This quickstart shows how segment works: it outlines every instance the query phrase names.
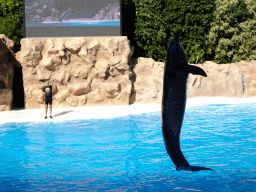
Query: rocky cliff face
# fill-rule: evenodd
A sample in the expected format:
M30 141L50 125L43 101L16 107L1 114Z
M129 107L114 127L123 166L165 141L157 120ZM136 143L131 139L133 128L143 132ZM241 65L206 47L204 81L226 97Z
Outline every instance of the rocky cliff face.
M217 97L215 96L222 97L251 97L255 94L248 94L250 91L250 89L245 81L245 77L246 75L244 69L244 65L241 65L241 63L231 64L217 64L213 62L208 61L202 64L198 64L197 66L202 68L206 72L208 77L204 77L197 75L189 75L188 86L188 97Z
M67 107L84 106L107 105L128 105L130 99L132 84L130 77L132 74L129 61L133 51L129 44L127 37L99 37L95 38L91 37L75 38L34 38L21 40L21 51L17 53L16 58L21 63L23 70L23 76L25 99L25 108L41 108L44 104L44 94L42 90L47 81L55 80L55 84L53 88L53 107Z
M5 35L1 34L0 37L0 111L6 111L11 110L11 107L13 99L13 93L12 88L13 84L14 66L15 63L13 53L14 42L6 37Z
M187 86L187 94L188 98L197 97L235 97L239 98L254 97L256 96L256 61L247 62L243 61L238 63L226 64L217 64L211 61L207 61L202 64L195 65L197 66L203 68L209 77L201 77L203 76L189 74ZM135 66L134 71L137 77L135 84L134 82L135 96L135 103L161 103L162 95L163 77L164 67L164 63L159 62L155 62L154 60L146 58L139 58L140 62Z
M155 60L151 58L147 58L139 57L141 58L133 59L134 65L133 71L134 71L135 76L135 80L133 89L133 93L131 97L131 102L140 103L161 103L162 98L163 84L164 64L163 62L159 62L153 61Z
M211 61L207 61L202 64L195 65L204 69L208 77L201 77L203 76L189 74L187 86L187 98L198 97L235 97L239 98L254 97L256 96L256 61L247 62L243 61L238 63L224 64L217 64ZM135 103L161 103L161 99L162 100L164 63L159 62L155 62L154 60L146 58L139 58L140 62L134 67L134 71L137 77L134 86L134 97Z
M156 103L160 104L162 99L164 63L157 62L150 58L132 58L133 49L130 45L127 37L75 37L73 38L29 38L21 40L21 51L16 54L16 60L22 65L25 102L25 108L44 108L44 94L42 89L46 84L47 81L55 80L53 91L53 107L72 107L106 105L127 105L135 103ZM206 71L208 77L204 77L190 74L188 80L187 88L188 98L195 97L231 97L244 98L256 96L256 61L247 62L243 61L238 63L226 64L218 64L209 61L197 65ZM0 42L2 48L0 52L0 111L11 109L12 97L13 65L15 58L11 58L13 42L3 35L0 35Z

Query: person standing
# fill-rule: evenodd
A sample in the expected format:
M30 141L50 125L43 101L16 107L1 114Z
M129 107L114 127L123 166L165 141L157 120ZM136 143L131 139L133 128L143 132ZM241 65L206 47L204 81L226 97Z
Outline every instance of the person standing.
M50 118L52 118L51 114L52 116L52 88L54 83L54 79L51 86L50 84L49 86L49 81L47 82L47 86L44 87L43 90L45 93L45 119L47 119L47 115L48 105L49 103L50 111Z

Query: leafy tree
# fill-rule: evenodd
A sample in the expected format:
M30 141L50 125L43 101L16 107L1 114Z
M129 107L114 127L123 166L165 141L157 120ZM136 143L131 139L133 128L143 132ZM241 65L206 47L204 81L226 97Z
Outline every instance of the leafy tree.
M223 63L236 62L242 60L250 61L256 58L256 1L252 0L201 0L200 3L195 0L122 0L123 18L122 35L128 36L132 44L135 48L135 57L142 56L154 58L155 60L164 61L167 46L177 31L180 35L180 38L185 49L185 52L190 63L195 62L198 57L200 63L206 60L213 60L217 63ZM4 34L15 42L15 49L18 50L20 46L20 41L24 34L22 0L0 0L0 34ZM54 3L62 3L68 0L55 0Z
M165 59L166 49L170 41L174 36L175 33L179 33L183 45L189 62L195 62L198 57L201 62L205 53L204 38L208 33L212 19L213 12L215 8L214 5L214 0L201 0L200 2L196 1L186 0L181 1L177 0L136 0L136 15L137 19L136 23L135 36L138 45L146 52L145 56L153 58L159 61L164 61Z
M15 51L17 51L20 47L20 41L24 36L23 17L23 13L22 0L0 0L0 34L5 34L8 38L13 40L16 46L15 47Z
M211 25L211 29L209 33L206 38L207 55L212 55L212 59L217 63L232 63L237 62L241 60L245 60L249 61L255 59L256 59L256 36L255 38L256 30L256 23L255 18L256 4L255 0L215 0L218 7L214 15L214 20Z
M167 33L166 32L166 22L162 17L165 3L164 0L136 0L136 15L137 19L135 25L135 39L139 47L140 47L144 50L145 54L144 56L152 58L156 60L164 61L166 50Z
M203 0L197 1L185 0L181 1L177 0L173 0L171 1L167 1L165 11L165 17L167 20L168 26L168 30L170 35L168 40L169 42L177 31L180 35L180 39L184 47L187 58L189 63L195 63L198 58L198 62L203 62L205 53L205 40L204 38L208 33L210 29L210 24L213 20L212 16L215 9L214 0Z

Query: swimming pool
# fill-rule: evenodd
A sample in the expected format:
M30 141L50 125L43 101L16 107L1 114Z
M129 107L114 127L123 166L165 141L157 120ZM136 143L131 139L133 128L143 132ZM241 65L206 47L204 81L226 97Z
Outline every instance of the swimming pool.
M150 113L97 120L79 120L58 122L18 123L0 124L0 191L122 191L256 191L256 169L255 165L256 159L256 131L255 127L256 108L255 104L245 104L223 105L204 105L187 107L181 135L181 149L190 164L212 168L215 171L202 171L198 172L176 171L172 162L165 150L161 129L161 112Z

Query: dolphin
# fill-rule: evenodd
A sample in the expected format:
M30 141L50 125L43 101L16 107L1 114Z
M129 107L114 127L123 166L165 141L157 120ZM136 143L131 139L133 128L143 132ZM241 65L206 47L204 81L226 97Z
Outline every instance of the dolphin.
M186 97L186 87L188 75L190 73L200 75L207 77L207 76L204 70L196 66L188 65L183 46L180 42L178 34L176 34L174 38L170 41L167 51L164 72L163 90L162 105L162 131L166 150L176 167L176 171L183 170L192 171L209 170L213 170L205 167L193 166L189 165L180 148L180 135L182 124L183 119L185 111Z

